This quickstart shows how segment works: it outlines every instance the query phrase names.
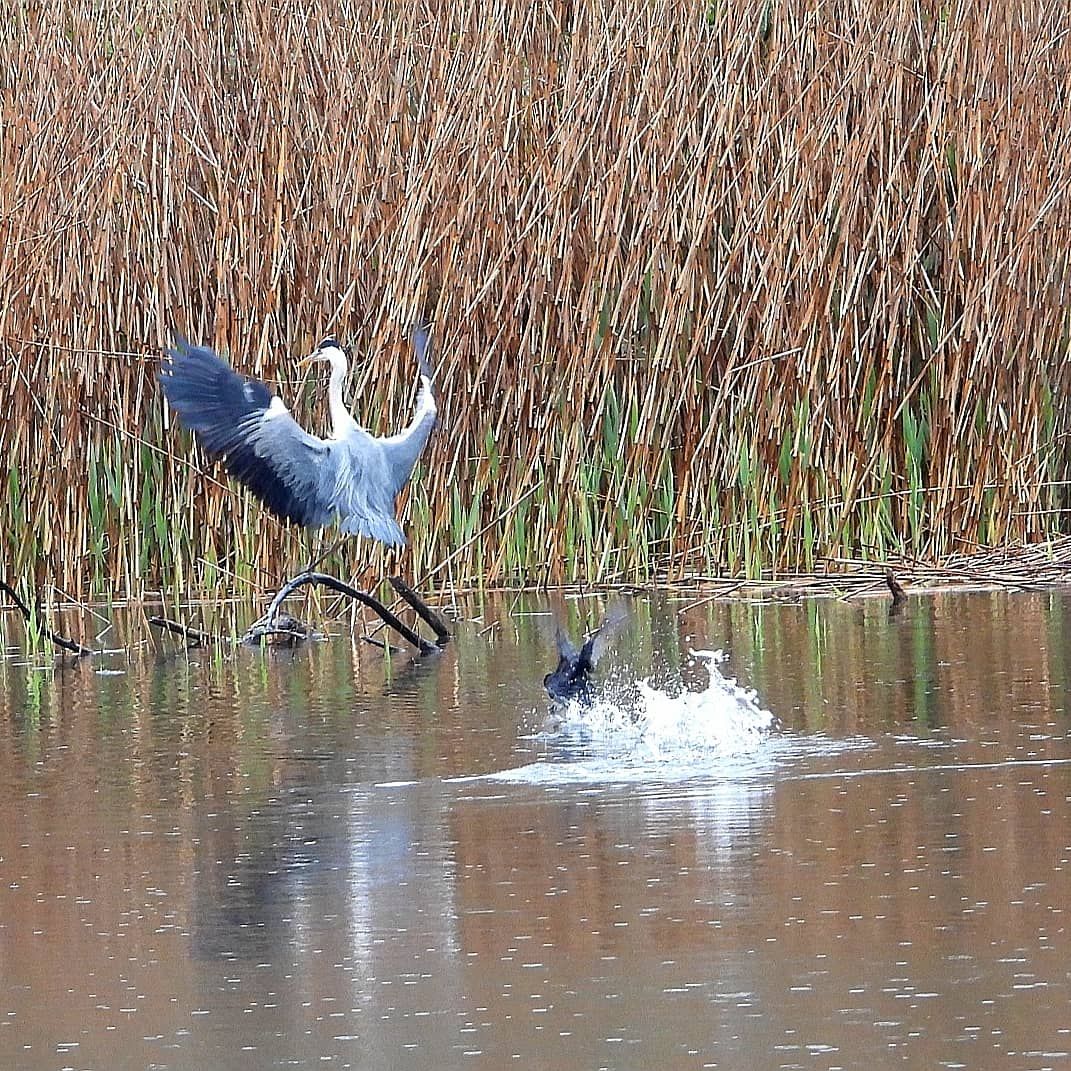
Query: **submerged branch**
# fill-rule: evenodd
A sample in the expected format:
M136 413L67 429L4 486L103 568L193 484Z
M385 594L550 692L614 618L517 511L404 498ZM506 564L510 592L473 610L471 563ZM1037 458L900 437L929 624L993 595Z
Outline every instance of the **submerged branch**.
M438 651L451 637L445 624L404 582L392 577L391 582L399 593L437 634L438 645L430 643L409 627L375 597L327 574L306 572L291 579L275 594L265 614L246 631L240 642L246 646L280 642L293 646L306 640L314 634L312 630L289 614L280 612L284 600L300 587L315 584L321 585L359 602L377 614L385 624L424 655ZM223 641L212 634L160 616L147 618L150 625L186 639L191 647L202 647ZM391 651L389 645L383 644L383 650Z
M401 598L405 600L425 623L435 632L438 645L443 647L449 640L451 634L441 617L432 610L416 593L410 586L398 577L394 576L389 578L391 585Z
M361 603L372 610L392 629L424 655L438 651L439 647L427 641L403 622L376 598L326 574L310 572L301 574L287 582L275 595L264 616L243 636L243 642L258 639L275 631L274 624L281 604L289 595L302 586L316 584L326 587ZM433 613L424 606L430 618ZM439 629L432 625L438 635ZM431 620L425 617L430 625Z
M95 652L74 641L61 636L43 625L40 632L56 646L80 657L90 656ZM0 581L0 590L9 596L28 623L32 620L32 613L14 589L4 581Z
M891 570L887 570L885 574L885 581L892 595L892 605L895 607L899 606L906 601L907 595L904 589Z
M150 625L183 637L187 640L190 647L205 647L214 642L218 642L218 638L209 633L160 616L150 616L147 621Z

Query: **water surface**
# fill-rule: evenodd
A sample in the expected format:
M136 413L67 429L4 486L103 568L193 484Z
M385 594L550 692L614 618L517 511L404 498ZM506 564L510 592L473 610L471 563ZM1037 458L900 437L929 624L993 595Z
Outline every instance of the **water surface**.
M602 612L598 600L489 600L462 606L456 642L438 659L388 661L345 631L297 653L194 653L148 644L130 621L115 652L78 666L23 653L17 623L5 616L0 685L0 1069L444 1068L851 1068L877 1066L1044 1068L1071 1066L1071 743L1067 722L1069 602L1058 594L952 594L913 601L893 618L884 602L760 605L637 600L607 669L607 699L556 734L543 733L542 675L554 664L552 609L576 626ZM721 648L730 658L718 666L688 653Z

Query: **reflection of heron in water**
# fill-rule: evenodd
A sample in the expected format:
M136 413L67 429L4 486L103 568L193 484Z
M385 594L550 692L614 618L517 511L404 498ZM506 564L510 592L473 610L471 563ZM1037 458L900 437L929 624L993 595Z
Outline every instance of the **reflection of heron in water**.
M221 457L227 470L254 493L274 515L312 529L336 523L344 534L361 534L391 546L404 546L406 541L395 515L395 499L408 480L438 417L428 360L429 328L422 325L413 330L413 343L422 383L412 423L400 433L377 438L357 423L343 401L343 386L347 373L347 356L335 338L326 338L299 366L319 361L332 367L327 391L333 431L325 440L308 433L294 420L283 401L262 382L240 376L208 347L190 345L180 338L161 364L160 383L168 402L208 454ZM316 560L336 549L342 540Z
M544 686L552 704L552 709L544 720L544 731L557 731L564 722L563 712L571 703L582 709L590 706L593 698L592 673L620 626L627 619L627 612L623 606L619 605L610 610L602 625L585 640L579 648L571 640L559 623L556 629L556 643L558 654L558 665L544 677Z

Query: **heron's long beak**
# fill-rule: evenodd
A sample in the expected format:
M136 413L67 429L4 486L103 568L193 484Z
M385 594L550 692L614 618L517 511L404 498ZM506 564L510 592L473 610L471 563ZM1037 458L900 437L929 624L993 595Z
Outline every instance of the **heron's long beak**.
M300 359L297 363L297 368L304 368L319 359L319 352L318 350Z

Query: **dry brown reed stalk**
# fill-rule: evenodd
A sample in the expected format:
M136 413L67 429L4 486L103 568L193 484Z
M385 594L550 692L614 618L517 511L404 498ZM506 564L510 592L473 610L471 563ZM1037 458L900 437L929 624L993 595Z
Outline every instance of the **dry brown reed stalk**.
M443 426L407 502L413 577L431 571L462 545L448 572L455 583L769 573L814 567L822 556L935 558L964 547L1038 538L1063 527L1067 465L1068 312L1071 21L1064 3L731 3L634 0L519 2L352 0L320 5L80 1L19 6L0 32L0 392L0 457L7 463L0 556L6 574L53 580L76 595L266 583L302 559L301 542L245 497L189 468L190 447L163 416L154 360L172 328L229 352L242 369L279 380L301 416L322 422L319 383L297 392L292 359L329 330L352 339L369 358L353 378L358 413L378 431L400 422L411 400L412 368L401 328L423 309L436 316ZM521 491L542 479L541 493L518 505Z

